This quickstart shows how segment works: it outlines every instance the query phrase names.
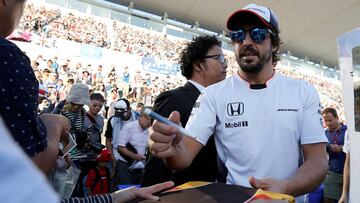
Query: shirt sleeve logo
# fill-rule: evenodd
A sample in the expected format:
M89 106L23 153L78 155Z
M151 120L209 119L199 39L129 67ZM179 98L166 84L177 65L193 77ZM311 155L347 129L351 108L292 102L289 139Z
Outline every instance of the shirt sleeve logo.
M240 102L236 102L232 103L228 103L227 106L227 114L230 116L239 116L243 114L244 112L244 103Z

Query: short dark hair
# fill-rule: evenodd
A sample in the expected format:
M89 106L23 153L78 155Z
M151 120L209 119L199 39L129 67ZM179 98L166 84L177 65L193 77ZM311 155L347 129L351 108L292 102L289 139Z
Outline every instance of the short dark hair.
M75 82L73 78L69 78L67 81L67 83L74 84Z
M282 43L282 42L279 35L281 31L273 27L270 28L270 29L273 33L273 35L270 35L271 37L272 46L278 48L273 52L272 53L272 62L273 66L276 66L278 61L280 61L280 51L279 53L280 46Z
M322 112L323 115L328 113L332 114L335 118L338 118L338 115L336 109L335 109L331 107L326 107L328 108L325 108Z
M94 93L90 94L90 100L97 100L103 103L105 102L105 98L99 93Z
M221 47L222 43L218 40L216 36L204 35L196 37L195 36L192 41L188 42L186 46L182 51L180 55L180 60L179 60L181 72L183 76L189 79L192 77L193 73L193 63L204 60L203 58L207 53L213 46L217 46Z

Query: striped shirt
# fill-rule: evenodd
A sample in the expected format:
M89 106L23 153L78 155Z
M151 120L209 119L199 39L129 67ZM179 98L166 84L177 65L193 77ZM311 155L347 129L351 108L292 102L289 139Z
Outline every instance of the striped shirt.
M78 197L73 198L65 199L60 202L63 203L112 203L113 201L111 194L106 194L102 195L97 195L81 198L76 198Z
M80 131L84 131L83 126L85 115L85 110L83 109L80 110L82 111L76 112L63 111L60 113L70 120L71 125L71 129L70 132Z

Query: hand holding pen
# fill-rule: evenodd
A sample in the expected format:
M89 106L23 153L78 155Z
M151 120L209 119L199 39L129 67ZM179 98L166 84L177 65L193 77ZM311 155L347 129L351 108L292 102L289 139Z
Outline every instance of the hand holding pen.
M182 140L184 134L188 135L189 134L184 128L177 124L180 122L180 117L179 113L175 111L170 114L169 119L165 118L148 109L143 112L156 120L152 127L153 131L150 134L150 138L152 142L150 145L150 150L156 157L161 158L167 158L173 156L175 152L175 148L179 146L177 146Z

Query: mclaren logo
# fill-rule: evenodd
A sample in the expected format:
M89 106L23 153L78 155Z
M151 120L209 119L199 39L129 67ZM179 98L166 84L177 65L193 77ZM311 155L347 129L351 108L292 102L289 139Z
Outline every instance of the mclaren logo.
M243 114L244 112L244 104L241 102L234 102L236 103L231 103L227 104L227 114L230 116L239 116Z

